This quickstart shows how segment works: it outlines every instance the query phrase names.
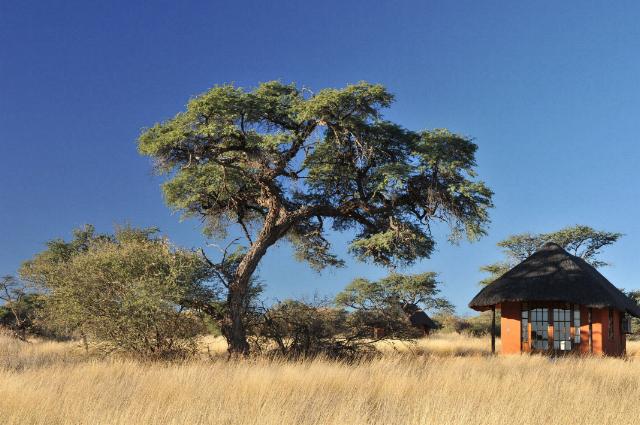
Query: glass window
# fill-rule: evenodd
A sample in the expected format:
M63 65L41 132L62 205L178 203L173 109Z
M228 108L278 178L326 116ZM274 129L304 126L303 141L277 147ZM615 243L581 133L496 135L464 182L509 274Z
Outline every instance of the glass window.
M553 308L553 322L554 330L553 334L554 344L554 349L562 351L571 351L571 309L561 309Z
M631 332L631 321L630 317L625 314L625 315L622 316L621 323L621 334L623 333L630 334Z
M608 315L608 336L610 340L614 340L614 319L613 310L609 308Z
M533 349L546 350L549 348L548 341L548 308L536 308L531 310L531 340Z
M578 306L574 306L574 343L579 344L581 341L581 333L580 329L581 325L580 312L580 307Z
M522 306L521 313L521 341L524 342L528 342L528 329L529 313L527 304L523 304Z

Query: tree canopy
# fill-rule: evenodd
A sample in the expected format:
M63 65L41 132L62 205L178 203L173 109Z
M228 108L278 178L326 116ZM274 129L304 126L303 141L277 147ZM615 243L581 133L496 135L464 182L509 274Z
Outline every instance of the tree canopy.
M488 284L531 255L543 245L548 242L555 242L573 255L580 257L596 268L610 265L601 259L600 255L603 248L614 243L624 235L620 233L597 230L585 225L575 225L566 227L554 232L534 234L530 233L525 233L513 235L501 241L497 245L503 249L506 260L481 267L482 271L491 275L481 281L482 286Z
M465 236L472 241L485 234L492 193L475 175L476 146L469 138L444 130L413 132L382 117L382 110L392 105L393 97L383 86L363 82L340 89L325 89L313 94L309 90L271 81L249 91L230 85L218 86L189 101L185 111L144 131L138 142L140 152L154 159L157 171L168 176L163 188L167 204L185 217L198 217L204 221L206 235L222 238L233 227L244 235L248 246L230 285L229 300L235 338L232 349L247 351L240 310L252 274L268 248L283 238L295 246L296 258L309 262L316 270L344 263L331 250L326 231L356 231L349 250L360 260L369 260L382 265L405 265L430 256L436 244L429 227L436 220L450 225L452 240Z
M383 309L391 307L402 307L408 305L415 305L427 310L452 310L452 306L446 299L439 296L440 290L436 272L426 272L412 275L392 273L385 277L376 281L363 278L354 279L347 287L336 296L336 305L343 307L347 307L359 310L368 310Z

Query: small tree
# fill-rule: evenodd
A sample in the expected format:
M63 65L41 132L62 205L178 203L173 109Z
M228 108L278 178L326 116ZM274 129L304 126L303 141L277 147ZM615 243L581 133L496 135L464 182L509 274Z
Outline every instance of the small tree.
M119 350L141 356L158 358L185 354L194 349L195 337L205 329L197 311L187 308L194 300L212 296L203 285L210 276L210 268L198 253L175 248L165 239L157 237L156 229L134 229L128 227L117 229L114 235L96 235L92 226L75 231L72 242L57 240L49 243L48 249L23 265L20 272L23 278L41 286L49 293L45 303L48 323L55 328L78 333L101 344L106 350Z
M330 228L337 231L355 230L350 249L358 259L368 259L383 265L395 263L409 264L431 255L435 244L429 225L437 220L450 224L453 240L465 235L473 241L485 233L492 192L474 177L476 144L467 138L444 130L413 132L382 118L381 111L392 103L393 97L383 86L361 83L338 89L326 89L312 95L309 90L268 81L251 92L229 85L216 87L189 102L186 111L143 132L138 142L140 152L154 159L158 171L171 177L162 187L168 204L188 217L203 218L207 235L221 237L230 229L240 231L246 238L247 248L230 278L227 302L230 348L232 353L248 353L248 347L244 308L253 274L269 248L284 238L294 245L297 258L308 262L317 269L344 264L331 251L326 231Z
M42 306L42 297L40 294L30 293L22 282L12 276L5 276L0 278L0 301L4 301L0 308L0 324L5 326L11 330L15 335L22 340L27 340L27 333L33 330L36 317Z
M341 292L336 297L336 304L341 307L350 308L354 313L354 318L360 321L363 326L375 327L384 329L384 334L400 338L410 336L415 336L415 330L409 326L406 312L409 306L416 306L426 310L445 312L451 312L454 308L445 298L437 296L440 292L438 287L437 274L432 272L420 273L422 274L408 275L392 273L386 277L377 281L372 281L362 278L355 279Z
M548 242L555 242L573 255L580 257L596 268L610 265L599 257L602 249L614 243L624 235L620 233L600 231L584 225L577 225L564 228L555 232L535 234L527 233L513 235L498 243L499 247L504 248L506 260L481 267L481 271L489 273L489 277L483 279L480 283L485 286L531 255L543 245Z

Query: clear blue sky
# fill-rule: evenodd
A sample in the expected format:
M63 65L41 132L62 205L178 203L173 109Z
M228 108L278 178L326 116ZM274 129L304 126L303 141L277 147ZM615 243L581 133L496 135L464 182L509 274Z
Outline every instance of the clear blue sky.
M89 222L106 232L115 222L159 227L178 244L196 248L206 243L196 222L181 222L165 205L148 159L138 156L135 141L142 128L180 112L189 98L219 83L234 82L247 88L274 78L319 89L365 80L386 85L398 98L386 116L412 129L443 127L474 137L479 146L478 173L496 193L490 234L478 243L451 246L440 233L437 253L408 271L439 271L446 295L466 314L468 301L478 291L479 266L501 258L495 243L511 233L547 231L578 223L627 234L603 256L614 265L602 271L617 287L640 288L637 269L640 249L640 188L638 184L640 117L640 4L631 1L603 2L408 1L388 2L356 1L265 1L241 2L203 1L109 2L3 0L0 4L0 274L12 273L52 238L69 236L72 228ZM292 259L287 245L270 250L260 269L269 298L337 293L353 276L380 277L385 271L350 260L347 268L318 274ZM348 235L334 235L337 252L344 253Z

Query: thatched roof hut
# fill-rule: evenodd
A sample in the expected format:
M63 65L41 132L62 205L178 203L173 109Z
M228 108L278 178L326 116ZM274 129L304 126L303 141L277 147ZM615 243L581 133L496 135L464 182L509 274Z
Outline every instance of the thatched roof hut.
M555 243L547 243L532 255L481 290L468 305L478 311L493 310L493 328L495 328L495 310L501 309L502 353L513 353L537 351L593 353L612 355L624 355L626 344L625 333L629 332L629 315L640 317L640 307L617 288L592 266L582 259L572 255ZM495 330L492 330L492 350L495 350Z
M640 307L612 284L592 266L582 259L572 255L555 243L547 243L539 250L480 291L469 303L469 307L479 311L491 310L491 306L507 302L556 301L578 304L592 308L612 308L640 318Z

